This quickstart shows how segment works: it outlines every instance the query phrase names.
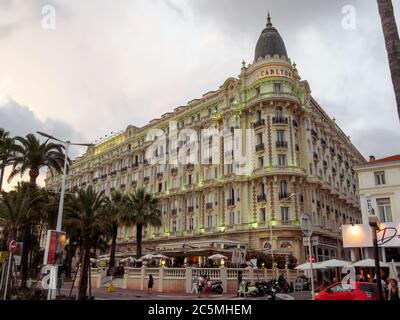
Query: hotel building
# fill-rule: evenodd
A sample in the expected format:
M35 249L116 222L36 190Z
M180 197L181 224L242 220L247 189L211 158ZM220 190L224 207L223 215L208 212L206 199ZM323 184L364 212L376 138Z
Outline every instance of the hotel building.
M163 224L160 228L149 227L144 230L144 249L182 248L184 244L207 243L211 245L217 243L223 246L238 246L270 252L271 248L275 254L292 254L302 263L307 257L298 220L304 212L311 214L314 225L314 251L317 261L343 256L340 228L341 224L360 223L362 219L358 197L358 181L352 166L364 164L365 160L349 139L311 95L311 90L307 81L301 79L295 64L289 59L284 42L268 16L268 22L257 43L253 64L243 63L239 76L227 79L218 90L206 93L199 99L192 100L185 106L179 107L142 127L129 126L126 130L88 149L83 156L73 161L67 181L67 188L71 191L74 187L83 188L91 185L98 191L104 190L107 195L114 190L129 192L139 187L144 187L160 199ZM218 159L211 159L214 155L198 164L173 165L169 163L161 165L152 165L146 157L146 149L155 141L147 139L149 131L153 129L161 130L169 136L172 130L169 125L172 120L177 123L177 131L190 128L200 135L200 131L209 128L228 131L233 137L237 132L242 135L241 146L244 150L251 150L250 159L237 175L238 166L229 163L225 160L232 157L232 150L226 147L235 139L228 135L209 137L207 143L201 145L198 154L208 154L204 151L217 143L220 147ZM120 227L118 239L118 251L134 251L135 229ZM156 148L157 156L173 156L180 152L190 155L191 144L180 143L176 146L166 138L166 147ZM61 177L48 174L46 180L47 188L59 190ZM250 128L253 133L249 139L245 132Z

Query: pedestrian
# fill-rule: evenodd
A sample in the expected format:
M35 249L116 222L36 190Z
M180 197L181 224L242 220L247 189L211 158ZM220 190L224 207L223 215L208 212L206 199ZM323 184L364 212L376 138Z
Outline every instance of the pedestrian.
M196 274L194 274L192 278L192 287L191 294L195 293L197 294L199 293L198 286L198 278Z
M198 278L198 297L200 298L203 291L204 283L204 279L202 275L200 273L200 276Z
M65 272L63 267L60 267L61 270L59 271L59 275L57 279L57 287L58 295L61 296L61 289L64 283L65 276Z
M398 283L396 279L391 279L389 280L388 291L388 300L400 301L398 300L400 300Z
M148 283L148 295L152 289L154 284L154 280L152 275L150 273Z
M207 276L206 283L206 294L208 297L211 293L212 288L212 284L211 280L209 276Z

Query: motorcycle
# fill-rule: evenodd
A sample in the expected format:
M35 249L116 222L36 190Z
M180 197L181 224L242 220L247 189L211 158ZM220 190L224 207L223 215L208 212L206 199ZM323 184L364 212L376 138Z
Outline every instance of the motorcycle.
M293 287L283 275L281 275L278 280L277 282L279 287L282 292L287 294L293 292Z
M276 290L273 285L269 282L265 281L261 281L263 282L259 283L260 290L262 293L263 294L259 296L266 296L270 298L267 300L276 300Z

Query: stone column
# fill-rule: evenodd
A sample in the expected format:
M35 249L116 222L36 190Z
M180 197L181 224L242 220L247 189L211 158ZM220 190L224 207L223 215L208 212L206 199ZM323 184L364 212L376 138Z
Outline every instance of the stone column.
M140 290L144 290L145 285L146 269L145 265L142 265L141 270L141 275Z
M185 268L185 283L186 293L190 293L191 292L192 280L192 271L191 267L187 266Z
M227 291L228 287L227 289L228 284L227 279L227 270L225 266L222 266L220 269L220 275L222 283L223 291L225 293L229 292Z
M160 267L159 270L158 287L158 292L163 292L163 288L164 274L164 267Z

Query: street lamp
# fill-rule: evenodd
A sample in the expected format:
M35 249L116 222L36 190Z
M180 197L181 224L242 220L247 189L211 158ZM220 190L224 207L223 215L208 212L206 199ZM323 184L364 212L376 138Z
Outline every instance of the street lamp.
M371 209L371 213L368 218L369 224L371 226L372 232L372 238L374 251L375 269L376 279L379 296L380 301L381 300L385 300L384 299L382 288L381 277L381 272L379 254L378 244L377 237L377 233L380 229L380 225L381 223L379 217L376 216L375 211L374 209Z
M37 131L38 134L50 140L54 140L59 142L63 144L65 148L65 155L63 171L62 178L61 191L58 212L57 220L56 231L60 232L62 229L62 220L64 201L66 180L67 172L67 168L69 149L70 146L81 146L90 147L94 144L89 144L73 143L70 141L64 141L42 132ZM49 290L48 291L48 295L47 299L50 300L52 299L55 292L53 293L53 288L55 288L57 284L58 274L58 266L54 265L51 270Z

